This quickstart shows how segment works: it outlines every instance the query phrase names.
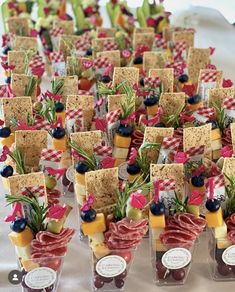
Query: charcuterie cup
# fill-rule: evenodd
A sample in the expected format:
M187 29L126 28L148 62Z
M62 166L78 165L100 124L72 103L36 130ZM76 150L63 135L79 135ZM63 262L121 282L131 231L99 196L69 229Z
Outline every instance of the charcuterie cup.
M220 238L216 239L215 234L212 230L208 234L209 239L208 241L209 255L208 260L210 272L212 279L216 281L235 281L235 244L231 244L233 243L227 238Z
M21 284L23 292L43 291L48 292L56 292L59 284L60 278L62 271L64 259L64 256L60 257L51 257L39 258L29 259L22 261L18 258L18 265L22 272L22 279Z
M124 291L125 284L134 256L136 249L123 249L107 250L107 248L105 253L105 251L97 253L92 252L92 280L91 278L92 291Z

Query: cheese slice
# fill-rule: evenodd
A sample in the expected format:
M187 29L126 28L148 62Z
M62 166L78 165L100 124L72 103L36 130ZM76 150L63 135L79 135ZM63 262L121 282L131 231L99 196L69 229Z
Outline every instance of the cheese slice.
M165 228L151 228L151 234L153 239L159 239L161 233L163 233L164 229Z
M26 272L28 272L39 267L39 264L35 262L32 261L32 259L28 259L24 260L21 260L21 264Z
M108 248L104 243L102 243L97 245L93 248L93 250L94 254L97 259L99 259L109 254L110 254L111 251Z
M224 221L222 226L215 227L214 230L214 236L216 239L225 238L227 237L227 226Z
M96 233L104 232L106 230L106 226L104 214L102 213L98 213L95 220L91 222L82 222L81 225L82 230L85 236L86 235L92 235Z
M102 233L96 233L88 236L89 238L89 244L92 249L97 245L103 243L104 241L104 234Z
M220 249L225 249L232 245L232 243L226 236L225 238L221 238L217 239L217 248Z
M115 158L117 158L126 159L129 151L129 148L120 148L115 146L114 145L113 150L112 156Z
M26 227L25 230L19 233L12 231L8 236L12 244L19 247L24 247L28 245L33 239L33 234L30 228Z

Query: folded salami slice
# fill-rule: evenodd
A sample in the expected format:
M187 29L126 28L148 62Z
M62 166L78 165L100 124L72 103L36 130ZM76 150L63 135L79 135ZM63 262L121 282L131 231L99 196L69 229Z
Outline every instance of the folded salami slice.
M228 232L227 236L230 241L234 244L235 244L235 229L233 230Z
M231 231L235 230L235 214L232 214L230 217L226 218L225 222L229 231Z

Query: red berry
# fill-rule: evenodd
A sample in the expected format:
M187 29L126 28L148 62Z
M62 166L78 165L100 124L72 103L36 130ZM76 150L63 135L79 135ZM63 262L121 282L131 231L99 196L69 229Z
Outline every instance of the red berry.
M101 276L101 280L102 279L104 283L110 283L114 280L113 279L112 277L105 277Z
M89 91L92 85L92 83L88 80L84 78L81 78L79 81L79 89L82 90Z
M115 284L117 288L122 288L124 285L124 280L122 279L115 279Z
M229 266L224 263L220 263L219 265L218 263L217 269L219 274L223 276L226 276L230 274L232 270L231 266Z
M103 287L104 286L104 282L102 278L99 276L95 276L94 281L94 286L98 289Z
M170 270L167 269L161 262L162 261L158 261L156 264L157 274L157 278L159 279L163 279L167 278L170 274Z
M183 280L186 274L185 270L182 268L181 269L173 270L172 272L172 276L176 281L180 281Z

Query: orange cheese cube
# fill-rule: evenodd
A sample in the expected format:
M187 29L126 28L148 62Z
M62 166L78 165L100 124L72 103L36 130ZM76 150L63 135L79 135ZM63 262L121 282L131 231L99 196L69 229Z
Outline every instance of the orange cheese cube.
M60 112L56 113L56 115L57 121L60 117L62 120L63 127L65 124L65 111Z
M221 139L221 133L219 128L215 128L217 129L213 129L211 132L211 139L212 141L216 140Z
M200 108L203 107L203 102L200 102L196 104L189 104L188 102L187 106L187 110L191 111L195 111Z
M111 253L110 252L110 251L107 246L103 243L99 244L97 244L93 249L94 255L95 255L97 259L99 259Z
M190 180L189 187L189 193L191 193L196 190L197 191L201 193L205 193L206 191L206 186L205 185L201 187L197 187L193 185L192 184Z
M149 115L153 116L157 114L158 106L158 104L154 104L156 105L148 106L146 107L147 111L147 115Z
M140 176L140 173L136 174L133 175L129 174L128 175L128 182L130 182L134 181L134 179Z
M85 186L85 173L83 174L76 172L75 173L75 182L81 185Z
M115 134L113 143L116 147L125 148L129 148L131 141L131 137L124 137L116 133Z
M91 235L95 233L105 232L104 231L106 230L106 226L104 214L102 213L98 213L95 220L91 222L82 222L81 225L82 230L85 236L86 235Z
M160 251L162 252L167 251L167 249L162 243L160 239L156 239L152 241L153 249L160 252Z
M206 212L205 217L207 221L207 225L209 228L213 228L217 227L222 226L224 221L223 220L222 210L221 207L216 212L212 212L208 211Z
M221 149L217 149L219 150L214 150L212 153L212 159L214 160L218 160L221 156Z
M1 138L1 142L2 146L7 146L9 149L15 141L15 136L12 132L9 137L3 138Z
M8 236L12 244L21 247L23 247L29 244L33 239L33 234L30 228L26 227L25 230L19 233L12 231Z
M58 150L60 150L65 151L67 148L67 138L65 135L64 137L60 139L56 139L54 138L52 139L52 143L53 149Z
M112 155L115 159L116 158L126 159L129 151L129 148L121 148L114 146L113 149Z
M153 215L149 210L149 224L151 228L165 228L165 216L164 214L160 215Z
M126 161L126 159L120 158L116 158L115 163L115 165L113 166L118 167L119 166Z

